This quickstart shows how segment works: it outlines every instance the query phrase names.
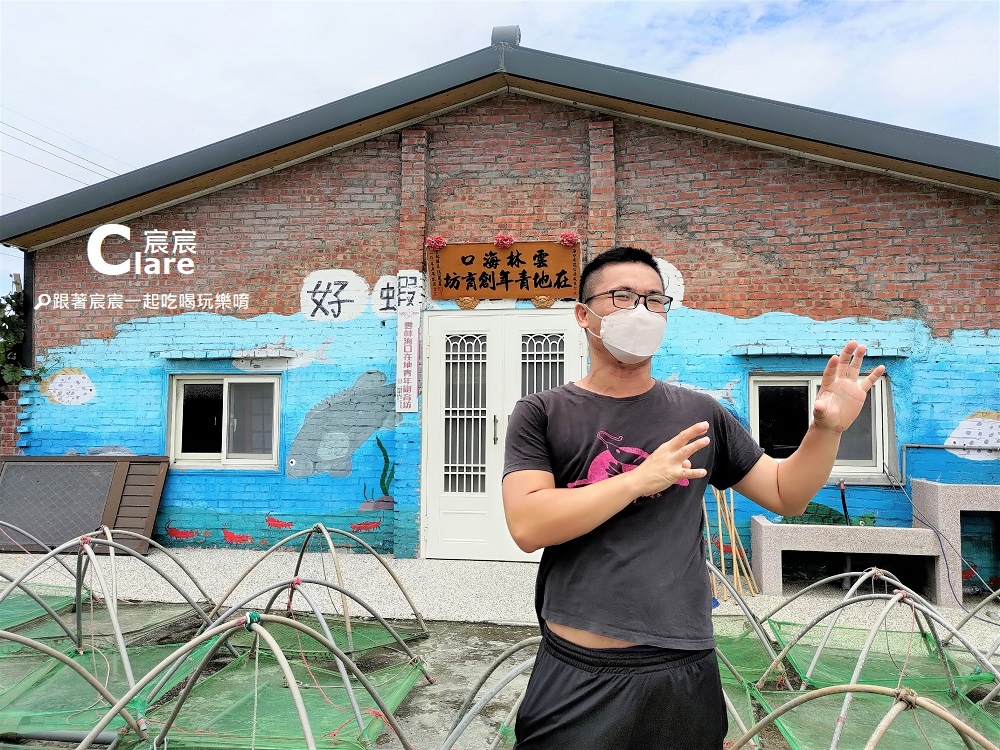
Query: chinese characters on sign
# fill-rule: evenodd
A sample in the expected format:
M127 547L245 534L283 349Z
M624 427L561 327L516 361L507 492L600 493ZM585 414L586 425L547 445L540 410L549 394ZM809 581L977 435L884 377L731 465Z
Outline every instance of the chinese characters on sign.
M421 271L411 270L403 270L395 275L386 275L379 278L372 292L371 298L373 311L379 318L389 318L397 315L397 311L413 310L418 311L423 308L423 280Z
M347 269L324 269L307 274L300 291L300 310L307 320L314 322L341 322L355 318L363 312L368 303L370 292L368 284L361 276Z
M416 412L418 408L419 360L421 313L423 298L423 279L420 271L409 270L400 272L397 276L396 300L397 304L396 397L396 412Z
M240 292L222 293L68 293L42 293L36 296L35 310L47 308L53 310L122 310L128 307L139 307L146 310L175 310L224 312L249 310L250 294Z
M503 298L530 299L542 296L557 298L576 298L579 275L579 245L567 247L556 242L517 242L508 248L500 248L492 244L482 243L449 245L439 250L427 249L428 272L433 297L437 299L457 299L463 297L472 297L478 299L496 299Z
M397 348L396 412L414 412L418 410L417 406L419 371L418 364L419 360L420 316L411 314L401 314L398 319Z
M387 275L380 277L372 289L361 276L348 269L324 269L310 273L305 279L300 292L301 313L311 322L337 323L352 319L362 314L370 303L372 312L378 317L384 319L392 318L405 311L421 311L423 302L423 277L419 270L402 270L396 275Z

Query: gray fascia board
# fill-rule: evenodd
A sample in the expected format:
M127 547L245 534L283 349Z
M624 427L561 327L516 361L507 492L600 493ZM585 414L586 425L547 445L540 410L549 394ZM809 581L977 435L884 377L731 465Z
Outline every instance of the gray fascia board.
M586 92L771 132L991 179L1000 179L1000 147L970 141L728 91L525 48L520 47L507 50L504 67L510 75Z
M502 53L497 47L489 47L319 107L95 184L4 215L0 219L0 242L55 224L284 147L418 101L489 76L502 70Z

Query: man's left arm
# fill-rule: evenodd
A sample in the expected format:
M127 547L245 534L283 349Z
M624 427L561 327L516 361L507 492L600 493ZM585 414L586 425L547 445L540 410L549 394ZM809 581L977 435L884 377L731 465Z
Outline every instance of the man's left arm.
M798 449L786 459L778 461L765 454L733 489L765 508L785 516L801 516L809 502L827 481L837 456L842 433L849 428L861 411L868 394L874 384L885 372L885 367L880 365L867 376L859 380L866 347L852 340L844 348L840 355L831 357L824 371L819 392L814 403L813 419Z

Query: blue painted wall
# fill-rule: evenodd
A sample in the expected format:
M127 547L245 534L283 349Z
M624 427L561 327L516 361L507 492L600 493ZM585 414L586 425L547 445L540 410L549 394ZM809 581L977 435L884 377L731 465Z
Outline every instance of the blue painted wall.
M228 544L264 548L284 535L319 522L355 531L378 551L411 557L416 551L418 509L419 437L416 415L401 415L397 429L377 429L353 452L349 476L333 476L326 471L293 478L286 469L294 441L310 411L328 397L351 388L365 372L394 385L396 318L381 319L369 313L333 326L311 324L301 316L262 315L248 320L208 313L187 314L134 320L119 326L114 337L51 350L46 362L50 373L65 371L79 379L81 372L93 385L93 395L82 404L54 402L37 390L25 390L21 399L23 415L21 445L27 455L58 455L121 450L148 455L167 455L169 386L171 375L242 374L223 353L257 348L269 343L315 353L334 335L323 359L281 372L279 465L277 469L170 469L156 522L156 538L169 544L213 546ZM397 505L390 511L359 511L366 496L381 496L379 485L385 461L375 439L380 439L396 467L391 489ZM212 352L221 358L165 359L161 352ZM362 417L353 408L342 409L345 423ZM397 456L397 435L405 456Z
M379 524L358 532L379 550L412 557L418 552L421 415L403 414L393 428L378 430L354 451L351 473L343 478L320 472L307 477L288 476L287 464L293 442L311 410L329 396L350 388L365 372L379 372L391 384L395 378L396 321L367 313L333 326L318 326L299 316L262 315L248 320L202 312L135 320L119 326L115 337L52 350L46 364L52 372L66 367L79 394L81 372L93 384L92 398L76 405L57 404L35 390L22 393L23 431L21 444L28 455L55 455L121 446L137 454L166 454L168 389L171 374L239 373L229 359L164 359L160 352L225 348L224 352L251 349L284 339L283 346L314 353L333 337L322 358L281 373L280 466L275 470L170 469L156 525L157 538L175 544L226 545L223 529L249 538L241 546L265 547L289 532L267 524L267 514L297 530L318 522L347 529L356 524ZM683 307L670 313L666 341L654 361L653 376L719 392L729 387L727 405L748 424L748 374L759 371L821 371L829 351L836 351L852 337L889 356L869 356L865 369L885 363L892 383L898 463L903 464L903 445L944 443L964 419L978 411L1000 409L1000 331L957 331L949 339L934 338L920 321L846 319L822 322L780 312L745 320ZM950 483L1000 484L1000 460L972 460L942 449L906 448L906 488L852 484L847 493L852 515L873 514L878 525L910 526L909 479L921 478ZM396 467L392 490L396 505L392 512L358 511L367 491L378 485L384 462L375 437L380 438ZM745 545L749 542L749 517L762 510L743 498L737 500L736 521ZM839 490L831 484L819 492L816 502L840 509ZM996 560L977 560L986 577L1000 575ZM189 539L170 536L169 529L196 532ZM982 531L970 530L970 539L982 537Z

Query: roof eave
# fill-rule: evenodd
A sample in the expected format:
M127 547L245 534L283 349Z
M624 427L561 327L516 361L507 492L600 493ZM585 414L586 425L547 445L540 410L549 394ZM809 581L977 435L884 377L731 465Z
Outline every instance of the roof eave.
M498 44L337 101L4 216L0 241L31 249L39 249L85 233L101 224L127 220L258 176L468 104L507 88L619 115L645 119L834 162L993 195L1000 195L1000 148L679 81L521 47Z
M330 146L321 143L323 135L349 132L352 125L368 123L382 115L410 112L418 120L441 108L450 91L455 93L459 104L475 97L479 89L493 90L501 84L502 54L498 47L490 47L313 109L139 169L2 216L1 242L34 249L81 231L79 227L66 231L55 228L95 214L94 220L83 222L92 227L142 211L137 204L162 205L170 201L170 195L157 195L185 182L197 184L200 178L226 173L224 181L230 184L316 154L337 145L334 137ZM271 154L276 155L268 167L261 164ZM232 168L241 164L248 165L246 170Z

